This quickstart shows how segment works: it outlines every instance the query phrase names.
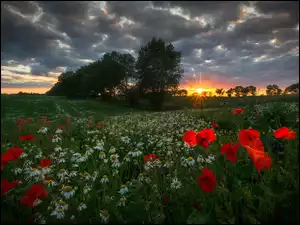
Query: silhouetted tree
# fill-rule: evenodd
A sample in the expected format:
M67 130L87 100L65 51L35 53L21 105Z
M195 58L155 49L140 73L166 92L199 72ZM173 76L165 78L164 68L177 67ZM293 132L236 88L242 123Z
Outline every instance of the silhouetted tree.
M278 85L274 84L272 85L268 85L266 88L266 94L269 95L278 95L282 94L282 90L280 89Z
M297 84L293 84L285 88L284 93L287 94L297 94L299 91L299 83L295 83Z
M247 87L248 91L248 94L252 94L250 95L255 96L257 91L257 88L254 86L251 85Z
M234 89L235 96L240 97L243 93L244 87L240 86L236 86Z
M234 90L235 89L231 88L227 90L226 93L228 97L231 97L234 91Z
M154 106L159 109L161 108L164 101L164 94L171 86L178 85L180 80L183 75L183 71L181 63L181 53L176 51L171 43L167 45L165 43L162 39L153 38L146 46L142 46L138 54L138 58L136 63L136 67L138 76L138 83L140 87L141 92L145 92L145 90L151 90L152 92L151 99Z
M187 96L188 93L187 90L183 89L181 89L177 91L177 95L182 96Z
M217 93L215 94L219 94L217 95L222 96L225 92L226 91L222 88L218 89L218 87L215 92Z

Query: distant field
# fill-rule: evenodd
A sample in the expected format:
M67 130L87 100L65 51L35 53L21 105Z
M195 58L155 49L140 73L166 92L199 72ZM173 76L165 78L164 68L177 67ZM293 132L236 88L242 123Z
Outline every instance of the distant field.
M193 109L190 101L184 97L172 98L167 100L167 111L161 112L146 111L148 102L141 102L142 106L139 110L131 110L124 102L104 103L97 100L69 100L64 98L41 96L15 96L1 95L1 166L4 166L0 177L14 183L7 183L3 185L1 201L1 222L23 222L30 219L38 223L70 223L75 221L79 223L122 223L175 224L179 223L198 224L267 223L273 222L292 223L299 223L299 134L299 99L295 96L233 98L207 98L199 109ZM257 159L249 158L249 150L244 146L237 146L237 162L232 162L219 152L224 144L240 142L240 132L250 128L259 131L263 149L255 150ZM215 139L210 136L202 136L200 141L212 138L207 148L200 144L190 146L182 139L187 130L202 131L207 128L212 129ZM289 141L274 137L274 130L285 127L296 133ZM15 151L23 151L15 162L5 162L4 156L11 147ZM39 192L33 192L34 196L30 195L34 183L46 188L47 196ZM203 178L203 168L209 169L213 174ZM259 161L262 153L267 155L271 161ZM233 114L234 108L242 108L244 112ZM34 198L35 202L29 202L30 198ZM262 167L260 172L256 167ZM17 184L18 179L23 182Z

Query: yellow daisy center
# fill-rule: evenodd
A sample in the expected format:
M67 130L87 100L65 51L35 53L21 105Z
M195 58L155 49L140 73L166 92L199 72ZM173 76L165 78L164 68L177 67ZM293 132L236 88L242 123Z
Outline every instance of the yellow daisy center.
M62 189L63 191L68 192L72 191L74 189L70 186L64 186Z
M61 208L59 208L55 211L58 213L62 213L63 211L63 209Z

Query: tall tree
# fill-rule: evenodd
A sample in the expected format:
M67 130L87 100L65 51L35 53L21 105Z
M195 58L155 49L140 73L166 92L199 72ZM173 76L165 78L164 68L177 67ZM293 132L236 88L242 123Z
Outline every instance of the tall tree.
M268 85L266 88L266 94L269 95L278 95L282 94L282 90L280 89L278 85L274 84L272 85Z
M250 89L247 87L243 87L242 91L242 95L245 96L246 96L250 93Z
M181 89L177 91L177 95L182 96L187 96L188 93L187 90L183 89Z
M293 84L285 88L284 93L287 94L297 94L299 91L299 83L295 83L297 84Z
M254 86L251 85L247 87L248 91L248 94L252 94L250 95L255 96L257 91L257 88Z
M171 95L174 96L175 96L178 91L178 85L177 84L173 84L169 86L169 90L168 90Z
M183 71L181 63L181 53L176 51L175 50L173 45L171 44L166 45L164 41L160 39L153 38L147 45L142 47L139 51L138 58L136 64L137 71L139 75L139 83L142 90L146 90L149 89L153 92L162 92L167 91L170 86L178 85L180 80L183 75Z
M165 43L162 39L153 38L146 46L142 46L138 54L138 58L136 63L136 67L138 76L138 84L140 88L141 93L145 93L147 90L152 92L150 100L153 106L158 109L161 109L164 101L165 94L170 87L178 85L183 75L183 69L181 63L181 52L175 51L174 47L171 43L167 45Z
M217 95L222 96L225 92L226 91L222 88L218 89L218 87L215 92L217 93L215 94L219 94Z
M231 97L234 91L234 90L235 89L231 88L227 90L226 93L228 97Z
M234 89L235 96L240 97L243 93L244 87L242 86L236 86Z

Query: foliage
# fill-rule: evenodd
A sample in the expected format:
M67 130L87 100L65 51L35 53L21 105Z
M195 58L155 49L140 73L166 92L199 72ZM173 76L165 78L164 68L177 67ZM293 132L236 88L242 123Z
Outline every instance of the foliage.
M216 91L216 95L217 93L220 97L221 96L225 93L225 90L222 88L218 89L216 89L215 93Z
M231 88L227 90L226 93L228 97L231 97L234 91L234 90L235 89Z
M295 83L297 84L293 84L287 87L284 91L285 94L290 94L288 93L294 94L298 93L299 89L299 83Z
M266 88L266 94L269 95L281 95L282 93L282 89L280 89L278 85L274 84L272 85L268 85Z
M139 97L150 91L154 93L159 92L168 92L175 96L178 90L178 85L183 74L183 70L181 64L181 53L175 50L172 44L166 45L162 39L153 38L146 46L141 47L137 61L129 54L124 54L117 52L106 53L101 59L87 65L83 66L74 72L70 71L63 73L59 76L58 81L47 94L52 96L83 97L88 97L101 95L103 100L111 98L117 91L119 95L125 95L131 106L135 105L137 99L133 98L132 93L137 93L136 90L139 89L140 94L135 97ZM161 108L164 100L164 94L153 94L152 102L155 108ZM129 85L130 81L135 83L135 87ZM185 95L185 92L181 90L180 95ZM129 90L134 87L134 91ZM157 98L161 98L159 101Z
M237 86L234 88L234 92L236 97L240 97L243 93L244 89L245 88L241 86Z
M179 96L187 96L188 94L187 90L183 89L179 89L181 90L178 90L176 94Z
M142 92L144 93L147 91L151 90L152 94L151 101L154 105L155 108L161 108L164 100L164 95L163 93L167 92L171 88L176 90L180 80L183 75L183 71L181 63L181 53L176 51L171 43L167 45L165 43L162 39L153 38L146 46L142 46L138 54L138 58L136 64L137 71L138 77L138 83ZM162 94L158 94L159 91Z
M299 170L298 151L299 135L293 140L281 140L274 137L274 130L284 126L292 130L298 130L299 114L298 103L271 103L245 107L242 114L232 115L233 108L226 105L223 110L209 111L198 116L199 111L195 110L156 113L134 112L100 119L99 115L105 113L110 116L119 110L104 103L100 104L93 101L73 101L51 97L21 96L1 96L6 103L1 115L1 147L2 154L12 147L22 148L25 152L18 160L6 163L2 172L1 180L7 179L11 182L17 180L21 181L1 197L1 213L3 222L24 222L31 219L36 223L104 222L115 223L168 223L172 224L183 223L195 224L254 223L299 223ZM261 140L272 161L270 169L263 169L259 174L255 168L255 163L248 158L249 154L244 147L238 147L236 163L227 160L227 156L220 153L221 146L226 143L239 141L238 134L243 128L248 130L249 126L259 131ZM206 148L199 145L192 147L183 142L182 137L186 130L202 131L206 128L214 129L217 138ZM32 185L41 183L47 188L48 196L41 198L36 207L29 207L20 203L20 199L27 195ZM197 180L202 175L202 168L207 168L215 174L217 184L211 193L204 192ZM32 134L35 140L20 140L20 136ZM230 121L233 126L229 129L223 128L222 121ZM51 160L49 167L42 169L45 164L40 162L46 158ZM150 154L156 154L156 160L147 162ZM245 101L246 96L241 98L230 98L230 101ZM54 134L62 139L53 143ZM212 126L212 120L220 124L217 128ZM43 178L37 171L46 173ZM57 213L64 215L59 220ZM73 193L67 193L71 186ZM108 183L103 180L107 175Z

